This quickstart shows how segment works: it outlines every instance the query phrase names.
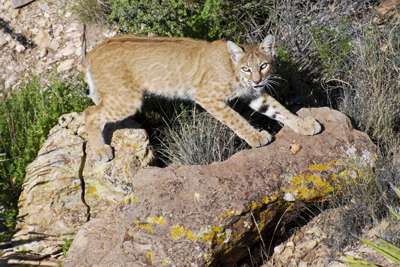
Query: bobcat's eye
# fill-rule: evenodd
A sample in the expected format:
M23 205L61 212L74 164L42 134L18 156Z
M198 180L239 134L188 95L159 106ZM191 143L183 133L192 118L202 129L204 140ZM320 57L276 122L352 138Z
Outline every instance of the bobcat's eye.
M267 63L263 63L260 67L261 70L265 69L268 65Z
M243 69L242 70L245 72L250 72L250 68L249 68L245 66L241 68Z

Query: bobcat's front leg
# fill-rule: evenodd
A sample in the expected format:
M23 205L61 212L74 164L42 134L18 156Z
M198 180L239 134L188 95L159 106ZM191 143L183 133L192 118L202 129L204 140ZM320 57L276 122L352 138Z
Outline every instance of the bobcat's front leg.
M268 94L265 94L250 102L250 107L259 112L288 126L298 133L304 135L315 135L321 131L321 125L314 119L309 117L307 118L303 118L293 114L289 111L276 100Z
M247 142L250 146L254 147L258 147L263 146L267 144L271 141L272 137L267 131L259 131L255 129L242 117L232 109L228 106L224 100L214 99L210 99L204 100L196 96L195 101L205 109L212 115L217 119L232 129L236 134Z

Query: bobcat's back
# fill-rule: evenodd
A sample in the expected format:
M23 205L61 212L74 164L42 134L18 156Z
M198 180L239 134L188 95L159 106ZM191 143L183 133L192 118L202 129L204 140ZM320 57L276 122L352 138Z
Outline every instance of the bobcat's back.
M119 36L108 39L88 54L84 66L86 79L90 78L96 84L95 89L100 96L111 94L115 95L122 90L131 90L133 86L153 93L171 97L177 97L193 99L196 91L206 79L212 79L216 82L226 85L235 77L234 68L224 41L216 41L211 43L184 38L146 38L129 35L127 36Z

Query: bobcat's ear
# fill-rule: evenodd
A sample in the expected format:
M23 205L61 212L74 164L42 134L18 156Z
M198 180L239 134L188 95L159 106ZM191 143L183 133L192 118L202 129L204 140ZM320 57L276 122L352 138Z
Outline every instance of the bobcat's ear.
M233 62L237 63L243 56L244 55L244 51L241 47L234 43L230 41L227 42L227 47L230 54L231 54L231 58Z
M268 35L262 42L260 45L260 49L266 54L269 56L274 57L275 55L275 40L273 36L272 35Z

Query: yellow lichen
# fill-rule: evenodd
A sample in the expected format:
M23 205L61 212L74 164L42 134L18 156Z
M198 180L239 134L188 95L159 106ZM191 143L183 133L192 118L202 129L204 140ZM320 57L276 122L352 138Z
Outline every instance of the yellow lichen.
M147 222L150 223L154 222L161 225L164 224L165 219L163 217L159 217L159 218L155 216L152 218L147 218Z
M181 236L184 237L187 232L187 230L183 227L179 225L178 225L174 227L171 231L173 239L175 240L179 239L177 238Z
M190 240L197 241L198 238L195 236L193 234L191 230L189 230L187 235L186 238Z
M151 225L147 223L135 222L134 223L136 224L137 228L151 230Z
M331 167L328 165L312 165L310 168L309 166L309 170L319 170L324 171L329 169Z
M146 257L150 259L152 261L153 261L153 257L152 252L150 252L146 254Z
M283 192L292 194L297 199L310 199L321 196L325 195L329 192L333 191L333 187L331 186L329 182L323 181L320 176L309 173L304 174L300 174L296 176L291 180L289 188L282 187L281 189ZM311 183L313 183L313 186L307 186ZM312 165L315 166L317 165Z

